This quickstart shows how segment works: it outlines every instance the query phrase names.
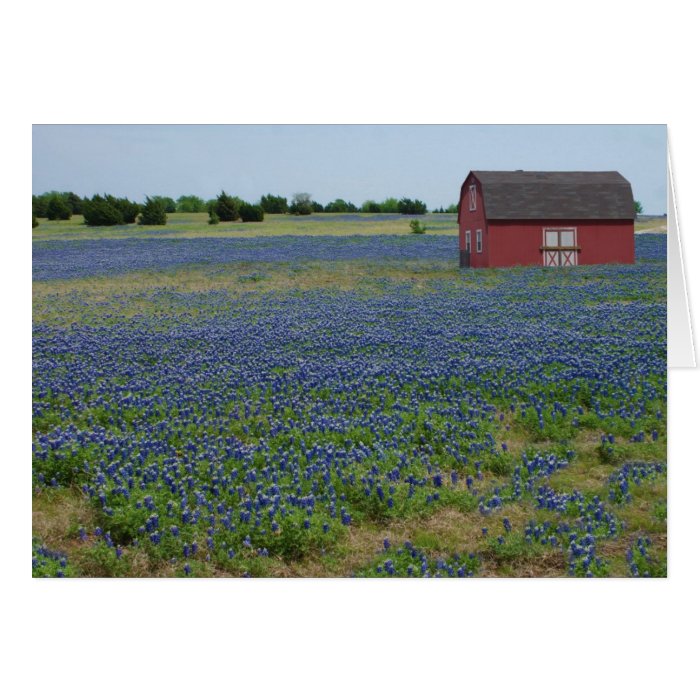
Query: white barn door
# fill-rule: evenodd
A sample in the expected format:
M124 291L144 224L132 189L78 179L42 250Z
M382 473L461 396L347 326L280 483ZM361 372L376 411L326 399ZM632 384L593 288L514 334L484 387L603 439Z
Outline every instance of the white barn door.
M554 230L549 230L545 229L544 236L544 244L545 248L544 253L544 265L548 267L559 266L560 263L559 250L550 250L550 248L559 247L559 232Z
M547 267L565 266L574 266L578 264L577 253L577 233L575 228L565 229L551 229L545 228L543 231L543 265Z

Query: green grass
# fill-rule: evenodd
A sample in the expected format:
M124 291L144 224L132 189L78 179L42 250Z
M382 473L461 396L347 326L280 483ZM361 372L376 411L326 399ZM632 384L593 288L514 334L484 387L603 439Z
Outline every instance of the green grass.
M232 237L244 237L295 235L317 236L322 235L366 235L399 234L412 235L409 224L411 216L398 217L394 215L358 214L352 220L337 220L338 214L317 214L312 217L285 215L266 215L264 221L259 223L225 222L213 226L208 224L208 213L190 214L176 213L168 215L167 223L162 226L141 226L134 224L115 227L89 227L84 224L82 216L76 215L67 221L51 221L39 218L40 225L32 231L33 240L60 240L104 238L145 238L162 236L165 231L169 238ZM448 214L428 214L420 218L428 233L455 236L457 231L457 216Z

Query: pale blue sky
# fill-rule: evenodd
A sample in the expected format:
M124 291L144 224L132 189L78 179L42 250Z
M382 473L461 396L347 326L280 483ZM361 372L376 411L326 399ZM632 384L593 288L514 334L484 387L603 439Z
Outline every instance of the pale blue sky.
M289 197L296 192L308 192L321 203L340 197L359 205L365 200L390 196L420 198L432 208L457 202L461 183L470 169L513 170L618 170L631 182L635 198L641 201L647 214L666 212L666 125L540 125L370 126L100 125L34 125L33 130L33 194L50 190L73 191L82 196L105 192L141 201L147 195L195 194L208 199L223 189L252 202L268 192Z

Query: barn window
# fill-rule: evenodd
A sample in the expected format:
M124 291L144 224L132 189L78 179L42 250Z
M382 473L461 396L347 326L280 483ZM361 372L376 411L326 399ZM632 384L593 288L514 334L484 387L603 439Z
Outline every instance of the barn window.
M476 210L476 186L477 185L473 184L469 186L469 210L472 211Z
M477 230L476 233L476 252L481 254L482 250L482 230Z
M467 253L471 253L471 231L467 229L466 234L466 251Z

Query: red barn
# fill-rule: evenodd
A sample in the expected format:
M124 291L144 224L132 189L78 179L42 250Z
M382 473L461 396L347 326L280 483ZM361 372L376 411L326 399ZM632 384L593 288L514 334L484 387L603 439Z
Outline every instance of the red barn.
M635 208L630 183L616 171L598 172L545 172L516 170L512 171L471 171L462 185L458 211L460 267L503 267L519 265L561 266L634 262L634 230Z

